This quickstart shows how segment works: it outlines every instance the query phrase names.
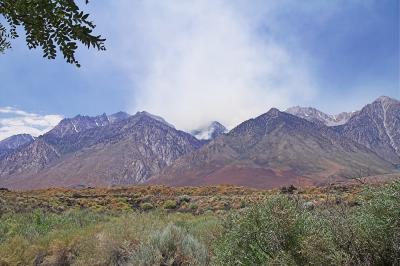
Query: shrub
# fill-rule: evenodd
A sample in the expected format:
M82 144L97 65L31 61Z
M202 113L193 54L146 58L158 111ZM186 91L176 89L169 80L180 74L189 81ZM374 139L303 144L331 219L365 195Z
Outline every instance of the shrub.
M148 241L140 246L137 252L133 255L131 260L133 265L208 265L209 261L208 253L206 247L197 240L191 235L185 232L180 228L172 224L168 224L164 229L154 232Z
M189 206L190 209L193 210L197 210L198 209L198 205L195 203L191 203Z
M163 207L166 209L175 209L177 206L177 202L174 200L167 200L166 202L165 200Z
M263 204L249 208L241 214L233 214L225 221L222 235L215 245L216 263L222 265L356 265L400 265L400 182L395 182L377 190L371 189L360 199L360 205L351 207L344 205L324 205L311 209L291 198L283 195L274 196Z
M107 221L110 217L86 211L75 210L59 214L54 214L48 213L38 210L33 213L16 214L10 213L0 219L0 265L32 265L34 261L70 261L72 252L70 246L74 241L82 236L84 232L93 225L102 221ZM52 265L65 265L53 263Z
M147 203L142 203L140 206L141 209L145 211L153 209L155 207L150 203L145 202Z
M315 235L321 239L321 229L326 231L330 241L329 245L336 249L336 254L345 260L339 264L364 265L400 265L400 236L400 181L375 190L368 188L367 191L360 200L360 204L350 208L341 206L332 207L319 213L318 218L326 224L315 229ZM317 245L315 241L309 241L309 245L313 244L321 249L325 247L326 250L327 245ZM325 251L327 257L329 253Z
M162 227L165 223L164 219L165 215L161 215L157 212L141 213L136 213L128 214L118 217L107 223L100 224L95 228L95 232L83 237L79 244L76 261L73 265L132 265L129 261L141 242L145 240L156 230Z
M80 198L83 196L81 194L77 192L73 192L72 194L72 198Z
M253 206L240 215L236 214L232 215L225 223L223 235L217 243L216 250L216 254L217 262L222 265L268 265L273 263L288 264L293 260L293 255L291 251L298 241L298 233L301 229L303 221L301 215L297 210L295 204L285 197L279 196L272 199L259 206Z
M82 228L99 222L109 220L108 216L88 211L72 210L59 215L52 213L48 213L41 210L37 210L31 213L14 214L10 213L4 216L0 220L0 243L15 236L20 236L28 240L34 240L49 233L54 229L62 227L68 229Z
M364 196L367 200L360 206L352 208L349 219L350 230L345 230L354 235L356 241L352 241L348 251L352 255L360 262L365 265L369 264L380 265L400 265L400 181L397 181L392 184L386 186L382 189L370 189Z
M293 194L295 190L296 191L297 189L293 184L288 187L285 187L285 186L281 188L281 193L286 194Z
M179 204L185 203L189 203L191 199L191 197L187 195L182 195L180 196L179 196L178 200Z
M29 265L29 261L26 257L26 251L29 247L29 242L21 237L17 236L8 241L7 245L0 245L0 265Z

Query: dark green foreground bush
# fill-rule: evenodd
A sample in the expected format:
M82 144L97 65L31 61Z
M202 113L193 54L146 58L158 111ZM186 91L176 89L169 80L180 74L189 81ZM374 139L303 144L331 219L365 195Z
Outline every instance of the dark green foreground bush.
M243 213L231 215L225 222L222 236L218 241L215 249L216 263L220 265L400 265L400 181L376 190L367 192L361 206L349 207L345 205L320 207L311 211L306 209L301 203L286 196L277 196L258 206L251 207Z

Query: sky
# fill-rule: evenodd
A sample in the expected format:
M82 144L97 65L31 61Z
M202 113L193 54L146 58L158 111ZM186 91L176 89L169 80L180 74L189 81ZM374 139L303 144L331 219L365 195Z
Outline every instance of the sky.
M267 112L272 106L282 110L295 105L315 107L329 114L357 110L383 94L400 100L399 37L399 0L311 0L307 1L285 0L175 0L169 1L147 0L130 0L108 1L100 0L81 5L98 27L94 31L105 36L107 51L101 52L81 47L76 55L82 66L78 68L63 61L62 55L55 60L43 59L41 50L29 50L22 37L12 42L13 48L0 55L0 139L19 133L42 134L54 126L64 117L72 117L78 114L87 115L111 114L122 110L132 114L142 110L161 116L181 130L191 130L216 120L230 128L245 120Z

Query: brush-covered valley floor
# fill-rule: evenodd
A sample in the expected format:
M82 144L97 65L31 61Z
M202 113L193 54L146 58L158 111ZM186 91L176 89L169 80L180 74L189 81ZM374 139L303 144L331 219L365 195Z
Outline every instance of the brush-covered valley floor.
M262 190L230 186L219 186L174 188L162 186L138 186L114 188L52 189L18 192L0 188L0 265L300 265L400 265L400 180L393 177L390 181L340 184L323 187L283 187L278 189Z

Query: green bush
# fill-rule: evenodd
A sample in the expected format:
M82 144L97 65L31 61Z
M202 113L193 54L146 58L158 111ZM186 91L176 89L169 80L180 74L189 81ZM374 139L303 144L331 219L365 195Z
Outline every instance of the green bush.
M73 210L60 214L48 213L41 210L37 210L31 213L27 213L17 214L9 213L0 218L0 244L6 240L16 236L22 237L31 241L47 234L53 230L58 228L73 229L81 228L95 224L101 221L107 221L110 217L106 215L88 211L77 210Z
M46 259L51 259L55 261L63 260L65 256L67 256L72 253L71 246L74 238L76 240L83 236L96 224L109 221L112 217L102 214L98 214L93 212L78 210L74 210L59 214L48 213L40 210L37 210L32 213L9 213L0 219L0 265L34 265L33 261L37 258L46 256ZM51 264L54 265L65 265L63 264Z
M216 254L217 262L222 265L268 265L273 263L290 264L293 260L293 252L298 241L298 234L301 230L305 219L297 209L295 204L286 197L280 196L272 199L259 206L253 206L247 210L242 214L237 214L231 215L225 223L223 235L217 243L216 250Z
M189 206L190 209L193 210L197 210L198 209L198 205L195 203L191 203Z
M166 209L175 209L177 206L177 202L174 200L168 200L164 202L163 207Z
M155 207L150 203L145 202L147 203L142 203L140 206L141 209L145 211L153 209Z
M136 253L132 257L132 265L208 265L209 261L208 252L205 246L202 244L191 235L185 232L180 228L172 224L169 224L162 230L154 232L150 238L149 241L141 245Z
M289 197L282 195L275 196L263 204L252 207L240 214L233 214L225 221L222 235L215 245L215 255L216 263L220 265L358 265L400 265L400 182L396 182L378 189L371 189L362 197L360 206L349 207L345 205L334 206L328 205L322 206L312 210L304 208L303 204Z
M179 204L185 203L189 203L191 199L192 198L188 195L182 195L180 196L179 196L178 200Z
M367 201L359 207L353 209L348 220L350 229L345 230L343 234L347 234L347 240L349 235L354 235L355 241L351 241L349 251L352 256L356 258L359 263L366 265L370 264L379 265L400 265L400 181L398 181L386 186L382 189L370 189L365 195Z

